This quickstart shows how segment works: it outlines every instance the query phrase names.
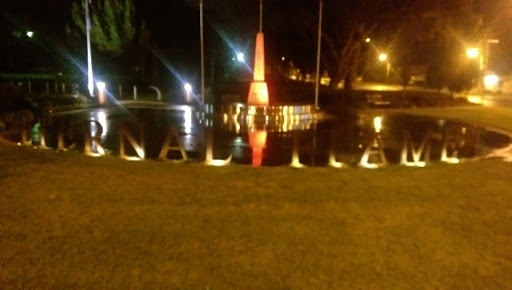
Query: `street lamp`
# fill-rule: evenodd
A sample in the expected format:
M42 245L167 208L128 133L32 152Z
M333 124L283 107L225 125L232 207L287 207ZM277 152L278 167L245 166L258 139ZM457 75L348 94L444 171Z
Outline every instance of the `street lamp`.
M315 109L318 110L319 108L319 96L320 74L320 70L321 48L321 40L322 28L323 6L323 0L319 0L319 18L318 25L317 44L317 48L316 69L315 90Z
M85 11L86 31L87 47L87 51L88 73L88 89L91 97L93 95L94 86L93 81L92 58L91 53L91 42L90 38L91 22L89 14L89 4L90 0L85 0Z
M205 66L204 61L205 63L204 57L205 59L204 52L204 27L203 4L203 0L200 0L200 4L199 2L200 8L200 48L201 54L200 52L201 64L201 98L203 105L205 101Z
M191 102L191 98L192 86L188 83L187 83L184 85L184 89L186 94L186 102L189 103Z
M385 53L380 53L378 57L379 61L384 62L386 62L386 83L390 82L389 81L390 65L390 63L388 59L388 55Z
M499 82L500 80L498 76L494 74L487 74L489 75L485 75L483 79L484 85L484 89L487 91L493 92L497 92L499 89Z
M482 92L482 82L484 67L484 58L482 52L480 48L473 47L469 47L466 51L466 56L470 59L474 60L478 60L478 70L477 89Z
M480 50L477 48L471 47L466 50L466 54L468 58L473 59L475 59L480 56Z
M487 70L489 66L490 50L490 44L498 44L500 43L499 39L487 39L486 46L485 57L484 68Z
M245 58L244 53L240 52L238 52L236 56L237 61L241 63L245 63Z
M490 48L490 44L497 44L501 42L497 39L487 39L485 42L485 47L481 43L479 48L471 47L466 50L466 54L468 58L473 59L478 59L479 65L479 70L478 81L477 86L479 91L482 91L485 85L483 77L484 78L489 66ZM484 51L481 50L485 48Z
M104 105L106 101L105 94L105 86L106 86L105 82L97 82L98 94L98 100L100 105Z

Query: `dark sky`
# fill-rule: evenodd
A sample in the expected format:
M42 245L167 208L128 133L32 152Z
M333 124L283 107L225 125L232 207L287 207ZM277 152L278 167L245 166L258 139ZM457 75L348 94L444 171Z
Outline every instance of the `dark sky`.
M143 18L152 34L152 40L158 49L168 53L170 57L179 58L189 58L198 59L200 54L199 47L200 40L199 35L199 8L198 1L188 0L133 0L136 7L136 16L138 25ZM0 0L0 12L3 17L0 30L10 30L24 28L33 30L40 35L48 36L57 41L65 34L66 24L70 22L70 12L72 3L81 0ZM210 17L208 11L209 6L205 6L205 40L207 47L222 40L219 35L223 31L215 31L209 23ZM253 26L249 31L257 31L257 11L250 11L241 11L240 19L248 20L254 17ZM254 36L250 36L251 40L245 40L244 46L252 45L252 40ZM254 7L257 10L259 2L255 0ZM233 23L233 27L241 26L241 23ZM238 39L246 37L245 35L238 35ZM227 35L230 40L233 35Z
M196 67L199 60L199 17L198 0L135 0L137 20L145 19L152 33L156 47L166 53L173 62L188 60ZM220 34L227 32L226 42L231 42L250 53L253 49L253 39L258 27L258 0L205 0L205 8L205 38L207 49L222 43ZM0 32L17 26L30 28L41 34L47 35L57 41L64 35L65 27L70 20L69 12L72 3L81 0L0 0L0 10L3 17L0 27ZM313 63L316 43L306 43L294 37L294 27L288 27L288 31L283 30L286 26L275 29L268 24L266 17L280 17L284 19L291 17L291 11L282 4L293 0L265 0L265 23L264 27L266 39L267 55L272 58L278 58L285 55L294 54L297 59L304 59L303 63ZM230 26L231 31L216 31L209 25L210 15L208 5L220 5L223 1L240 1L235 3L240 3L240 12ZM495 21L505 17L509 17L512 12L512 0L476 0L475 2L479 10L493 16L487 18ZM317 0L294 0L298 3L306 3L314 8ZM509 28L500 32L498 37L508 35ZM505 45L501 46L494 49L505 49ZM316 8L310 12L316 16ZM496 28L505 26L497 23ZM209 49L206 54L212 53ZM508 46L509 42L503 41Z
M185 75L197 78L200 60L199 15L199 8L186 5L185 0L133 0L136 6L136 16L138 24L144 19L152 34L152 41L154 46L168 63L174 66L179 71ZM38 45L42 47L57 46L62 43L65 35L66 24L70 22L70 12L72 3L80 0L0 0L0 35L15 30L34 30L37 37ZM205 39L210 42L211 29L206 28ZM58 53L52 52L58 58L62 58Z
M147 23L154 36L154 39L163 49L181 44L197 44L199 40L199 9L198 0L133 0L136 6L136 14L138 20L144 19ZM3 15L8 17L9 21L2 26L9 27L15 25L24 26L50 34L56 37L64 33L66 23L70 22L70 11L72 3L81 0L0 0L0 9ZM253 37L258 28L258 15L259 1L255 0L251 1L237 0L248 4L241 6L239 14L230 27L244 35L230 35L234 37L242 38ZM205 38L216 38L209 33L216 34L209 25L210 16L209 7L205 4ZM275 11L281 1L274 1L266 0L265 10ZM212 3L216 1L233 1L231 0L206 0L205 3ZM287 11L283 11L283 17L290 17ZM269 13L265 13L266 18Z
M10 25L19 25L31 27L36 30L38 29L57 36L65 31L65 24L71 21L70 16L71 4L81 0L48 0L44 1L24 0L1 0L0 7L3 15L7 15L10 21ZM170 34L178 33L176 37L186 37L188 33L195 29L197 10L185 5L184 0L169 0L165 1L151 0L134 0L136 7L136 14L139 21L143 18L148 22L150 28L158 38L164 38L168 35L168 43L171 43Z

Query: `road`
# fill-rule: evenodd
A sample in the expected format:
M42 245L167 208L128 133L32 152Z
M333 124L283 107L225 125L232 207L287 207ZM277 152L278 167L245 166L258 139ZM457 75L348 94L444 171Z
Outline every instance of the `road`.
M493 107L499 106L504 107L512 107L512 91L508 92L500 93L486 93L482 94L472 93L468 93L466 96L469 101L473 103L480 104L484 106ZM392 84L374 83L361 82L354 84L354 89L357 90L380 91L400 91L405 88L401 85ZM423 87L409 86L405 89L412 91L423 91L434 92L438 90L434 89L426 88ZM465 96L461 94L456 94L463 98Z

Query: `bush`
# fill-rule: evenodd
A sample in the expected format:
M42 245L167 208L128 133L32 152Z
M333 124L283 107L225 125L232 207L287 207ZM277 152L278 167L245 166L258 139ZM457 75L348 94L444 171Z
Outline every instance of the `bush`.
M1 113L18 111L23 110L29 110L33 108L30 103L26 97L23 88L10 84L0 84L0 111Z

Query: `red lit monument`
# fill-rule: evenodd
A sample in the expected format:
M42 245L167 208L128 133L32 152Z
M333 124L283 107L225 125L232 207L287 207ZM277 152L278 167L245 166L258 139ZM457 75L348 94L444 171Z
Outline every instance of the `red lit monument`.
M262 31L262 1L260 0L260 30L257 34L256 39L255 54L254 77L250 87L247 105L252 106L268 106L269 100L267 85L265 81L265 65L264 42L264 35Z

